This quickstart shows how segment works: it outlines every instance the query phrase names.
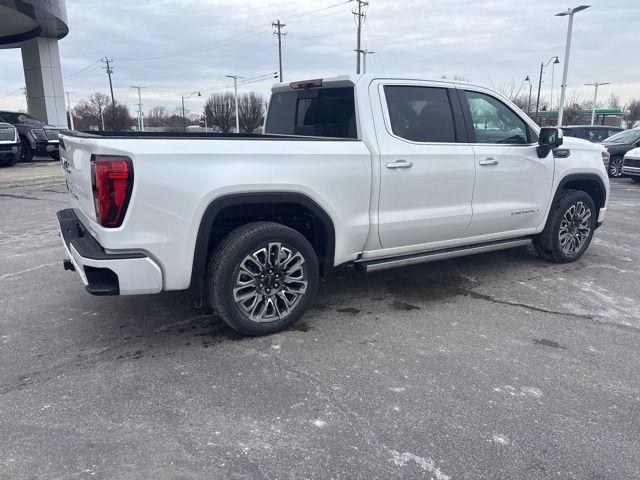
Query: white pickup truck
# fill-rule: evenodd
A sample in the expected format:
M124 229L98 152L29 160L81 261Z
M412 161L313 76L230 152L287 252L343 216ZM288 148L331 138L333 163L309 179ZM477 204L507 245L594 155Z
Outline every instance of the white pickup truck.
M130 295L191 288L197 306L209 307L238 332L253 335L273 333L291 326L311 304L321 277L335 266L350 265L369 271L533 244L539 256L558 262L571 262L582 256L606 213L610 187L604 165L608 155L602 146L569 137L563 141L560 128L541 128L504 97L485 88L462 83L364 75L298 82L274 86L263 135L225 134L85 133L65 132L61 135L61 162L74 207L57 213L66 254L65 268L78 271L89 293L100 295Z

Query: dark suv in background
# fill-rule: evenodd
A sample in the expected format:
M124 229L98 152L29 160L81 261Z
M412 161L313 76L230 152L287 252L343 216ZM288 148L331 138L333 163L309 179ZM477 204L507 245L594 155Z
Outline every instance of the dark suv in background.
M609 175L612 177L620 177L624 175L622 170L624 159L624 155L629 151L640 146L640 128L636 128L629 130L625 130L605 139L602 143L607 149L610 155L609 169Z
M0 122L10 123L17 129L21 143L20 156L20 161L30 162L35 154L46 155L58 160L59 158L59 140L58 142L59 129L44 123L28 114L20 112L16 112L0 111Z
M598 125L570 125L562 128L564 135L587 140L596 143L602 142L607 138L615 134L624 130L623 128L610 126Z

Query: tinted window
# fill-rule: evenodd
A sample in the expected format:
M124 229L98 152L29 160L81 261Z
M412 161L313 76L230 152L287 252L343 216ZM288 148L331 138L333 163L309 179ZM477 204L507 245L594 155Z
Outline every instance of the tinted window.
M592 142L602 142L605 138L609 137L607 129L601 129L597 128L599 129L587 129L587 139Z
M455 142L456 138L453 115L447 89L430 87L406 86L385 86L385 94L389 112L391 127L394 134L405 139L418 142Z
M16 125L20 124L21 125L39 126L44 124L42 122L27 114L23 113L2 112L2 117L9 123Z
M516 144L524 144L528 143L527 127L525 122L509 108L500 101L493 97L479 92L465 91L466 98L468 102L471 113L477 143Z
M628 143L632 143L640 139L640 129L634 129L632 130L628 130L620 132L606 139L607 142L623 144Z
M353 88L348 87L342 88L328 88L287 91L273 94L270 103L265 132L272 134L278 134L346 138L357 138L356 118Z

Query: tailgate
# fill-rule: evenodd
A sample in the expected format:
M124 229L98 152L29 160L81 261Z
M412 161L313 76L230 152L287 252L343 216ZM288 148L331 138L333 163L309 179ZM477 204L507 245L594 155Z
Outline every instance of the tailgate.
M68 190L73 199L73 206L91 219L96 220L96 216L93 196L91 170L91 141L87 139L70 136L61 135L60 161L65 178Z

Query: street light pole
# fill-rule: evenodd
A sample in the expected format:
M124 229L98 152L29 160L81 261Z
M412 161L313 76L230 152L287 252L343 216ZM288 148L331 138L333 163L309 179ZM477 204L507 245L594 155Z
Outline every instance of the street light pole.
M541 62L538 88L536 106L536 122L539 122L539 106L541 91L541 87L543 71L544 68L551 64L553 60L555 65L555 63L559 63L558 57L557 56L551 57L547 63Z
M233 78L234 80L234 93L235 107L236 129L236 133L240 133L239 130L239 118L238 99L237 80L240 78L244 78L237 75L228 75L225 77L229 78Z
M586 84L584 85L589 86L594 86L594 95L593 99L592 108L591 125L594 125L595 119L596 105L597 101L598 87L602 85L607 85L611 83L609 82L594 82L596 83Z
M567 79L570 56L570 52L572 32L574 14L591 7L587 5L581 5L574 8L570 8L563 12L556 14L556 16L569 16L565 53L564 62L563 75L561 87L561 92L558 116L558 127L562 126L563 115L564 111L564 104L566 95Z
M147 87L137 86L130 86L130 87L138 90L139 103L138 104L138 127L139 131L144 131L144 123L142 109L141 93L141 89Z
M532 88L532 84L530 80L530 77L527 75L524 82L528 82L529 84L529 91L527 107L527 115L530 115L531 106Z
M196 94L200 97L201 95L202 94L198 91L194 91L196 92L193 92L189 95L185 97L186 96L182 96L182 115L183 131L187 132L186 131L186 127L185 108L185 99L187 99L191 97Z
M356 49L355 51L362 55L362 73L366 75L367 69L367 55L370 54L374 54L377 52L366 50L368 49Z

